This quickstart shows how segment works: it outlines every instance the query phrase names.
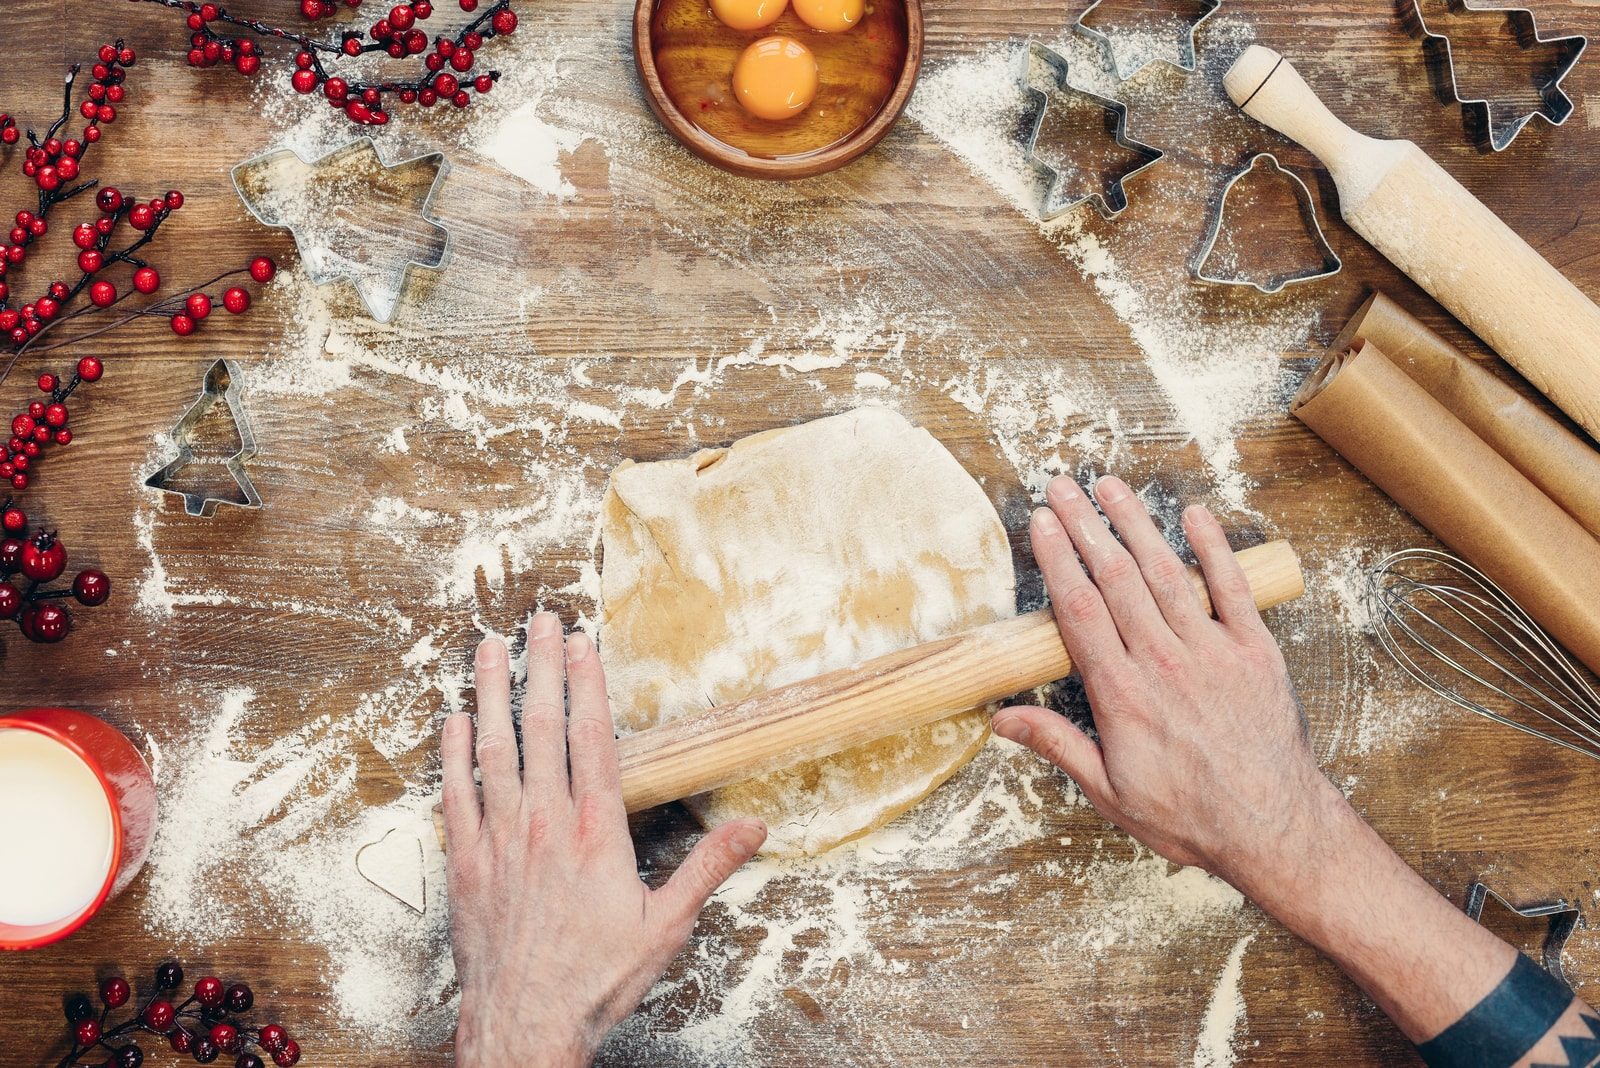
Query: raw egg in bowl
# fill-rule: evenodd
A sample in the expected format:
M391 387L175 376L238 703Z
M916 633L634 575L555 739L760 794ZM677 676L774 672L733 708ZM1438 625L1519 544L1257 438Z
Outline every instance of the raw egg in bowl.
M722 168L746 176L777 179L804 178L836 169L866 153L886 135L906 106L920 69L923 46L923 20L920 0L637 0L634 25L635 58L651 109L674 136L698 156Z

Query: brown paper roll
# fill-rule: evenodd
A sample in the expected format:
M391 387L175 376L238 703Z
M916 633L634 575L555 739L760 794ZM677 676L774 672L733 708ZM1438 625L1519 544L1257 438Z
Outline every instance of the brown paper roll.
M1600 542L1370 343L1357 342L1351 350L1331 353L1304 384L1292 406L1292 412L1444 543L1498 583L1581 661L1600 672Z
M1478 362L1466 356L1382 293L1374 293L1358 310L1329 350L1346 352L1357 338L1365 339L1589 531L1600 539L1600 451Z

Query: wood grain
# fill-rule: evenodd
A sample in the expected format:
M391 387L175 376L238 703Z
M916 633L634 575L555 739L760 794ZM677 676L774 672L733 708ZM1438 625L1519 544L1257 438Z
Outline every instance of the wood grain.
M472 603L435 604L418 582L419 553L447 552L462 528L449 524L402 547L360 521L369 501L390 494L448 515L485 514L530 490L522 461L543 447L535 434L509 435L478 451L449 422L422 414L434 395L413 379L365 368L341 391L318 397L278 396L252 409L263 452L253 470L268 509L196 524L155 506L140 487L153 441L192 402L205 364L223 353L253 365L295 326L297 307L271 292L249 314L182 341L159 323L140 323L107 340L108 376L75 412L79 441L51 459L33 508L117 582L116 595L59 648L3 640L4 707L59 703L100 713L137 739L192 743L226 687L254 689L253 743L350 711L394 682L409 641L383 612L397 602L453 668L467 665L481 624L509 633L536 602L559 608L570 622L586 607L562 593L592 556L585 533L494 582L480 576ZM536 307L480 306L434 339L444 362L487 352L510 367L582 364L596 384L665 389L689 360L736 353L774 316L803 329L842 294L891 278L926 287L961 315L970 334L950 337L911 315L898 325L918 381L897 402L983 482L1010 529L1024 531L1030 499L985 421L937 387L1002 352L1107 385L1129 435L1116 470L1160 495L1213 502L1211 476L1124 326L1049 241L915 123L901 122L875 151L839 173L790 186L731 186L679 149L652 147L643 165L586 143L561 162L575 195L556 205L463 149L436 205L465 254L417 299L464 299L495 286L544 292ZM1126 842L1054 780L1041 780L1045 835L954 871L897 867L895 956L908 991L937 980L938 998L884 996L850 963L754 1024L763 1066L1191 1064L1200 1017L1230 946L1250 930L1240 1064L1403 1064L1407 1045L1325 960L1253 913L1176 939L1158 953L1127 944L1092 962L1058 949L1065 925L1094 904L1047 865L1133 855ZM1303 554L1309 595L1271 613L1327 770L1400 853L1458 903L1470 879L1488 871L1508 897L1572 896L1594 914L1599 768L1439 706L1384 667L1341 611L1333 583L1352 550L1431 543L1425 533L1283 411L1250 420L1237 447L1255 512L1224 517L1242 544L1284 536ZM55 114L60 66L123 34L142 53L128 101L90 168L140 192L182 186L189 203L162 232L164 274L201 280L257 251L294 261L288 237L251 224L228 184L227 169L265 147L275 125L232 72L187 69L182 29L144 4L16 0L0 11L0 107L30 122ZM1319 91L1368 133L1413 138L1586 293L1600 293L1600 130L1592 113L1600 76L1587 60L1567 79L1580 113L1559 131L1534 123L1504 155L1480 156L1465 138L1458 109L1437 103L1423 55L1390 6L1357 0L1231 0L1199 37L1205 54L1226 15L1248 19L1258 40L1314 63ZM170 954L255 981L259 997L300 1032L310 1065L450 1064L449 1048L357 1040L332 1008L328 954L287 923L264 921L200 946L147 933L148 875L75 938L50 949L0 960L6 1065L53 1065L61 995L113 964L140 970ZM1153 226L1157 261L1182 264L1200 237L1205 211L1167 180L1200 162L1233 162L1241 149L1269 149L1311 181L1346 272L1315 290L1325 327L1282 361L1285 377L1298 377L1371 286L1382 289L1467 353L1486 355L1472 336L1339 220L1334 189L1308 152L1261 128L1231 127L1226 138L1180 143L1165 111L1140 110L1138 134L1170 150L1172 171L1138 185L1119 227ZM743 368L690 410L636 409L617 427L574 427L569 443L596 491L614 462L663 458L820 415L851 390L860 362L801 376L771 365ZM630 3L523 4L523 33L589 43L579 60L606 119L649 118L629 66ZM1085 4L927 3L928 68L1012 38L1057 35ZM975 935L960 917L981 892L1003 885L1013 967L976 969L961 957ZM645 876L656 881L680 861L699 832L670 805L633 821ZM354 757L361 803L383 804L434 760L428 744L396 766L371 749ZM606 1065L687 1068L713 1063L643 1037L607 1049ZM1376 745L1362 734L1365 707L1427 710L1404 744ZM748 955L763 936L712 911L697 930L695 948ZM135 594L155 550L181 603L159 619L139 612ZM1553 0L1539 11L1548 29L1600 35L1600 7ZM841 220L870 240L847 247L785 244L819 218ZM193 891L225 903L253 890L253 856L243 847L228 875ZM1567 974L1593 994L1600 940L1582 931L1570 945ZM413 125L417 142L455 146L458 120L439 113ZM32 375L53 366L29 365L0 389L8 406L24 404ZM0 178L5 204L27 203L14 156ZM406 692L421 723L444 702L439 692ZM236 0L238 13L281 15L270 0ZM487 416L511 424L515 406L481 401ZM410 454L377 451L402 426ZM1215 298L1219 316L1260 306ZM1039 592L1018 533L1023 583ZM70 262L60 239L39 263ZM712 227L722 242L709 250L693 236Z

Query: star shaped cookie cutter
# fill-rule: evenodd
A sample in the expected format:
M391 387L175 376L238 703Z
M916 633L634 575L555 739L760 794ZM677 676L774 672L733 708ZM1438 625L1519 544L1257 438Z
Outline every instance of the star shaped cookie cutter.
M1565 977L1562 966L1562 955L1565 944L1578 924L1579 910L1565 900L1530 906L1515 906L1482 882L1475 882L1470 888L1465 908L1466 916L1481 924L1482 911L1487 898L1492 897L1510 912L1519 917L1533 919L1549 917L1549 924L1541 953L1541 964L1552 976L1570 989L1571 985Z
M229 172L235 189L247 210L265 226L290 230L310 281L318 286L344 278L352 283L369 314L379 323L389 323L397 309L413 268L442 269L450 253L451 231L432 215L433 202L451 166L441 151L427 152L391 163L386 161L371 137L363 136L336 148L312 161L290 149L273 150L239 163ZM331 168L351 155L370 151L386 173L416 166L434 166L435 175L417 210L422 222L429 225L436 236L421 248L421 253L398 257L370 272L354 270L352 259L341 250L319 245L306 226L286 220L265 194L251 188L249 174L292 160L308 171ZM382 287L372 285L371 275L387 275Z
M178 448L178 457L144 481L147 487L183 497L185 511L189 516L211 518L220 504L249 509L261 509L263 503L245 469L245 463L257 454L256 440L242 402L243 379L238 366L230 360L218 359L206 372L202 393L175 425L170 435ZM216 497L204 491L188 492L174 488L175 475L197 459L193 450L195 428L220 399L229 409L239 436L239 449L224 462L239 491L239 497Z
M1206 235L1190 264L1190 276L1201 282L1218 285L1243 285L1253 287L1263 294L1276 294L1287 286L1328 278L1342 271L1342 261L1329 242L1321 225L1310 190L1300 177L1282 165L1274 154L1262 152L1253 156L1245 166L1227 179ZM1322 254L1322 265L1304 271L1275 275L1265 279L1253 279L1240 276L1225 276L1208 269L1208 263L1220 238L1230 197L1236 186L1262 164L1269 166L1278 174L1287 177L1292 184L1308 234Z
M1090 200L1105 219L1114 220L1129 205L1124 183L1164 158L1165 152L1133 139L1127 132L1128 111L1126 105L1069 84L1068 62L1065 57L1037 41L1030 41L1023 52L1019 80L1027 101L1020 123L1025 162L1038 171L1047 184L1041 196L1038 210L1041 221L1050 222ZM1121 174L1108 190L1098 190L1073 197L1063 197L1060 192L1065 179L1060 170L1037 157L1037 145L1051 102L1051 93L1035 84L1031 77L1034 59L1048 70L1052 91L1086 101L1104 112L1117 144L1143 158L1144 162Z
M1153 63L1160 62L1174 66L1187 74L1197 70L1198 60L1196 35L1201 25L1220 8L1222 0L1204 0L1204 11L1190 23L1179 47L1178 58L1173 60L1166 57L1147 54L1137 57L1132 66L1125 69L1119 64L1115 43L1116 33L1097 29L1089 25L1087 21L1104 0L1094 0L1074 24L1074 30L1102 45L1111 60L1112 70L1118 81L1127 81Z
M1469 6L1464 0L1444 0L1451 12L1503 13L1522 51L1550 45L1559 57L1549 77L1535 80L1534 86L1541 98L1542 108L1515 115L1510 122L1495 123L1495 103L1487 98L1470 97L1462 94L1449 35L1430 28L1423 13L1422 0L1412 0L1405 11L1409 30L1423 38L1423 45L1435 78L1440 101L1459 103L1471 134L1494 153L1507 149L1535 116L1556 127L1563 125L1575 110L1573 102L1560 85L1588 47L1586 35L1572 35L1548 38L1540 37L1536 17L1530 9Z

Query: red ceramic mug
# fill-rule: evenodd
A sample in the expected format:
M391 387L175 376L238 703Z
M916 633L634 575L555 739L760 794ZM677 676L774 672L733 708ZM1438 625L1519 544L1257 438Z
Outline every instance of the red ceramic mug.
M0 950L27 950L57 942L84 926L110 898L131 883L144 863L155 829L156 795L152 772L132 743L117 730L94 716L72 710L45 708L0 715L0 858Z

